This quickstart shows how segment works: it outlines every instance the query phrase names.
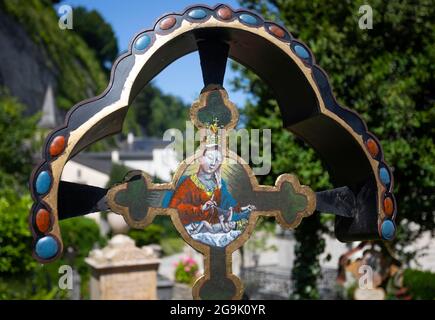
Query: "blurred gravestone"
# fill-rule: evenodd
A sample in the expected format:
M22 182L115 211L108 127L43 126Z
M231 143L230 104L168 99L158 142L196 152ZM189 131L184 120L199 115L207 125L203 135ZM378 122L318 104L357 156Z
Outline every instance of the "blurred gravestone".
M90 287L92 300L142 300L157 299L157 271L160 261L152 248L148 247L139 248L135 246L134 240L124 235L117 235L109 241L108 246L102 249L97 249L92 251L86 261L92 267L92 273Z

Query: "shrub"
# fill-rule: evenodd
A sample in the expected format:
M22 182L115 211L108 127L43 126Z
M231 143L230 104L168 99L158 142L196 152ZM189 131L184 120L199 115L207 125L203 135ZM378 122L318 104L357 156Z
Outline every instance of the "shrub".
M403 285L407 288L413 299L434 300L435 298L435 274L428 271L421 271L408 269L404 271Z
M59 289L51 279L46 270L39 268L31 275L22 275L4 278L0 277L0 300L43 300L64 299L68 298L68 291ZM48 284L52 281L52 285Z
M176 264L175 275L175 281L181 283L185 283L191 285L192 285L195 280L196 280L198 271L198 265L196 261L192 258L188 257L185 257Z
M163 231L164 233L163 227L159 225L151 224L143 230L132 229L128 232L128 236L135 240L136 245L139 247L151 244L155 244L160 243L162 237Z
M29 209L32 201L30 196L27 192L23 195L18 195L12 190L0 190L0 276L9 276L21 274L27 274L33 270L37 265L36 261L32 258L31 252L32 244L32 236L27 221Z
M72 263L74 268L78 270L81 280L81 294L82 298L88 298L89 291L90 268L84 261L92 249L96 246L102 247L106 245L107 239L101 236L99 226L94 220L84 217L78 217L60 221L60 229L61 229L64 246L64 256L58 261L46 266L52 276L57 280L60 277L57 271L60 265ZM68 247L73 247L75 254L75 256L71 262L65 254Z
M183 239L176 237L178 238L165 238L161 239L160 244L162 248L163 256L167 256L182 252L183 249L185 245L185 243Z
M161 246L163 254L166 256L175 254L181 252L185 244L185 242L180 238L171 221L168 217L159 216L155 218L152 224L147 227L143 230L138 230L133 229L128 232L128 236L135 240L136 245L140 247L145 245L154 244L158 244Z

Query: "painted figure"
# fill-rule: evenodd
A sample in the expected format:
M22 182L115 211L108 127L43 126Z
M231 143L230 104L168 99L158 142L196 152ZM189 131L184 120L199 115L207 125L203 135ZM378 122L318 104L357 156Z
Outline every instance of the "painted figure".
M177 209L181 220L186 229L190 235L197 235L203 233L219 234L224 233L229 233L230 237L226 240L219 243L229 243L243 231L238 229L243 228L249 217L251 211L255 210L255 206L251 205L240 207L228 190L226 183L221 176L221 167L223 159L222 152L217 144L212 144L205 147L202 155L199 159L199 169L197 173L184 178L175 191L169 204L169 207ZM215 241L202 241L211 244ZM200 241L204 239L197 237Z

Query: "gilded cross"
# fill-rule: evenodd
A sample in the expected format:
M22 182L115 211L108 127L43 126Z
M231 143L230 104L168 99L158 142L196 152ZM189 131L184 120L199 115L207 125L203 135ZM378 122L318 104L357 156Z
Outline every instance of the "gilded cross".
M193 285L193 298L198 299L240 299L243 293L243 285L240 279L232 273L232 253L238 249L248 240L254 229L259 216L274 217L283 228L295 228L303 218L313 213L315 206L315 194L308 186L301 186L294 175L284 174L278 177L274 186L259 185L253 171L245 161L227 148L227 131L236 128L238 120L238 113L233 103L229 101L226 91L221 86L208 86L202 92L198 101L193 104L190 110L191 120L200 131L202 136L200 145L195 154L181 163L171 183L154 184L146 173L132 172L125 178L124 182L111 188L107 193L108 205L111 210L122 215L131 227L142 229L151 224L156 215L169 215L175 227L188 244L204 255L204 273ZM201 179L208 179L215 182L215 190L205 194ZM205 171L204 178L200 175Z

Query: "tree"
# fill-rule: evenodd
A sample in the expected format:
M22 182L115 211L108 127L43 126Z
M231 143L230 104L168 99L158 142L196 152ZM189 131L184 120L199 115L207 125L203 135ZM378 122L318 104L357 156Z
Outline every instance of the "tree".
M74 31L77 32L90 48L93 49L99 61L102 68L108 73L109 73L112 64L118 55L118 46L117 39L111 25L107 23L98 11L94 10L89 11L80 6L79 7L75 7L73 11Z
M133 113L133 118L139 125L145 134L149 136L162 137L165 130L171 128L184 129L186 119L188 119L188 108L181 99L172 95L164 94L161 90L150 83L139 93L133 102L129 112Z
M241 0L242 6L258 11L267 19L282 22L293 35L306 43L314 53L317 62L328 74L335 95L340 104L356 110L366 122L370 130L380 139L385 155L386 162L392 167L395 180L395 193L398 206L398 230L396 239L393 244L404 261L409 261L413 256L400 251L404 245L414 240L425 230L434 233L435 177L435 168L433 160L435 156L434 134L435 56L435 9L430 1L424 0L415 5L402 1L370 1L373 12L373 29L360 30L358 26L360 3L351 1L327 2L319 0L307 1L283 0ZM255 98L246 108L248 126L257 126L261 124L274 128L273 150L274 168L289 169L297 173L302 183L310 185L314 190L329 186L327 175L321 173L322 169L320 162L312 150L304 147L303 143L278 127L279 110L271 92L251 71L241 71L245 81L240 79L235 82L236 86L252 93ZM316 215L302 222L295 234L297 240L296 251L297 260L293 272L297 292L300 297L309 298L317 295L311 290L315 285L315 278L307 274L319 275L319 270L311 270L311 266L316 266L320 245L315 245L322 227ZM314 243L307 243L308 237Z
M81 298L89 298L89 283L91 275L91 271L89 265L85 262L85 258L89 255L90 251L97 246L101 248L107 244L107 239L100 234L100 226L93 220L86 217L76 217L69 219L60 221L60 227L62 235L64 247L64 252L62 257L57 261L47 266L46 270L50 275L54 283L58 282L59 275L58 271L60 266L65 265L70 265L79 272L80 278Z
M24 108L16 99L8 95L6 90L1 89L0 94L0 146L0 275L12 275L29 272L36 265L29 250L32 244L32 237L27 222L28 213L32 201L26 187L30 172L32 162L30 142L35 130L37 117L26 118L22 116Z
M59 275L56 267L68 261L62 260L52 266L46 266L37 270L38 264L32 256L31 251L33 239L28 224L28 216L32 201L27 185L31 170L33 152L32 148L38 116L28 117L23 117L24 106L15 99L7 94L6 90L0 90L0 134L2 138L0 142L0 287L4 291L2 297L11 298L29 298L32 294L36 297L50 297L51 288L47 293L44 288L46 279L50 278L52 283L56 283ZM96 242L103 246L105 240L100 236L99 227L94 221L86 218L75 218L70 221L61 221L61 228L65 247L74 247L77 254L75 266L81 271L84 288L89 278L89 271L83 260ZM32 286L37 286L43 296L38 296L29 289Z
M0 192L0 277L28 274L35 268L36 262L31 255L32 237L27 221L28 211L32 202L29 194L22 196L17 195L15 192L9 189L1 189Z
M28 118L22 117L25 107L21 104L13 97L9 96L7 90L0 88L0 136L2 137L0 140L0 188L8 186L11 188L26 184L31 170L32 160L32 150L29 140L35 133L37 116Z

